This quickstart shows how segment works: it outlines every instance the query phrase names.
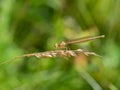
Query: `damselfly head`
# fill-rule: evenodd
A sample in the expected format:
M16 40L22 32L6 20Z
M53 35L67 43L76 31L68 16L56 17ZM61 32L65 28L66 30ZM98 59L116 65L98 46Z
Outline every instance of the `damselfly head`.
M66 47L66 43L63 41L62 42L58 44L57 42L55 45L55 47L58 48L65 48Z

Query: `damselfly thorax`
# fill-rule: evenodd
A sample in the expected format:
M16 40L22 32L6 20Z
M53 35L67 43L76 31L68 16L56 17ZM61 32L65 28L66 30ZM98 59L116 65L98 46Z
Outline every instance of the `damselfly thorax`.
M72 40L67 41L63 41L59 43L56 43L55 46L57 48L66 48L68 44L69 45L72 44L81 43L93 40L100 38L104 38L106 36L102 35L101 36L97 36L93 37L92 36L84 37Z

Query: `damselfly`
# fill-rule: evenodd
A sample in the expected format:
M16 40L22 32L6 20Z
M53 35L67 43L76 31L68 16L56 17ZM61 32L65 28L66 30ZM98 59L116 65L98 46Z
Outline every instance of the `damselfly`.
M97 36L93 37L89 36L88 37L84 37L72 40L67 41L63 41L59 43L56 43L55 46L57 48L66 48L68 46L66 45L73 44L86 42L92 40L94 40L100 38L104 38L106 36L104 35L100 35L102 36Z

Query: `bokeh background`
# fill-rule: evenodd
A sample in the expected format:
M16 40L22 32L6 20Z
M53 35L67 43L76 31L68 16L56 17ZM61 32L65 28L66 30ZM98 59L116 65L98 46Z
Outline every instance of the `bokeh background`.
M8 61L11 61L0 65L0 90L120 90L120 29L120 0L0 0L0 63ZM68 49L76 49L81 48L88 51L92 51L102 56L102 58L94 56L89 56L81 55L75 58L68 57L62 58L58 57L54 58L38 58L32 57L16 59L11 59L22 54L30 53L46 51L51 50L55 50L54 44L63 40L67 40L81 37L90 35L92 36L103 35L107 36L103 39L99 39L92 41L80 44L71 45Z

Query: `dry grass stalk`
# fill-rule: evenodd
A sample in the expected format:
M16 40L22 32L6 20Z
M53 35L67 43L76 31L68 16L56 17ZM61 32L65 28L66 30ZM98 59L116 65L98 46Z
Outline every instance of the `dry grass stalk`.
M8 60L4 62L0 63L0 65L7 63L14 60L14 61L18 59L17 58L31 57L36 56L34 57L41 58L48 58L61 57L75 57L81 55L79 54L83 54L87 56L88 56L92 55L101 57L101 56L93 52L83 51L82 49L78 49L76 50L55 50L43 52L37 53L26 54L19 56L16 57L11 60Z
M26 57L30 57L34 56L38 58L43 58L56 57L70 57L68 56L74 57L79 56L81 53L86 55L87 56L92 55L102 57L93 52L83 51L82 49L78 49L76 50L56 50L43 52L37 53L27 54L20 56L19 56L15 58Z

